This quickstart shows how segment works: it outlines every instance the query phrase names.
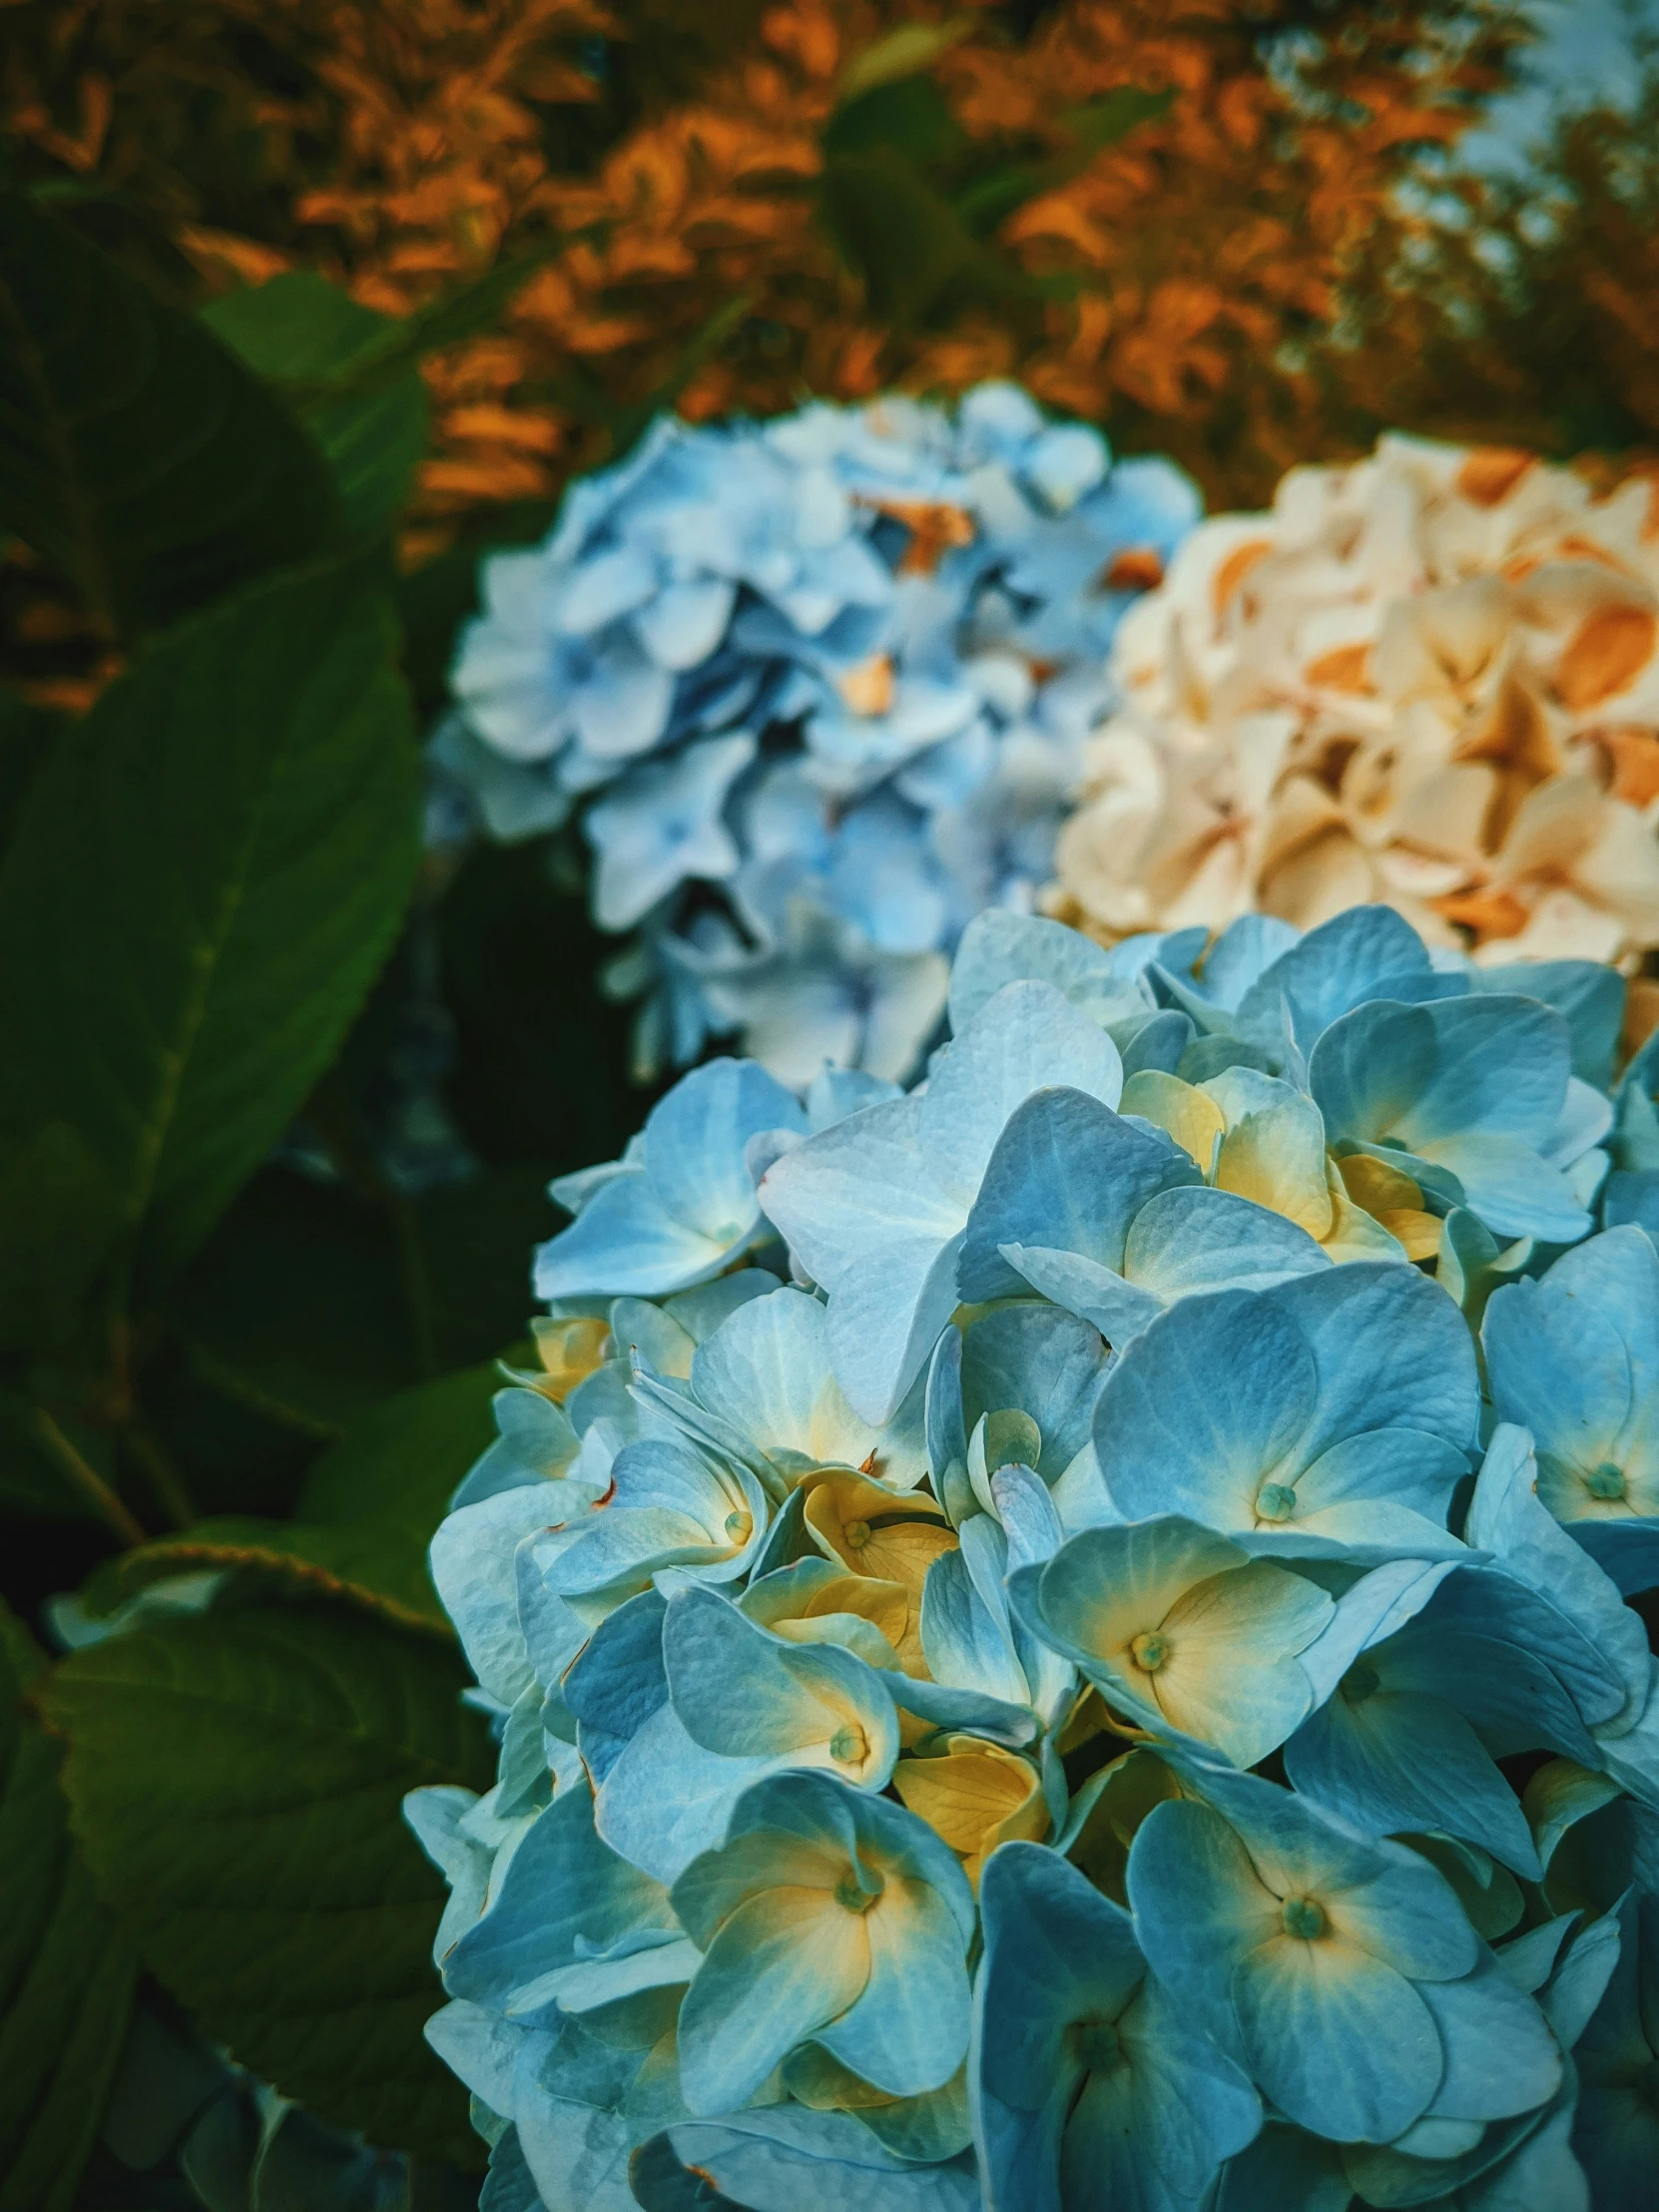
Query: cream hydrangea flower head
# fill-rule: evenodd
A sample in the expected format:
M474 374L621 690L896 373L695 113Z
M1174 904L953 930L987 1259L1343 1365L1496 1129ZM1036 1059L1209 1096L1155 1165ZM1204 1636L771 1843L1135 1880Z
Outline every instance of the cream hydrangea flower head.
M1061 833L1047 909L1106 942L1140 931L1225 923L1254 909L1312 928L1349 905L1382 901L1403 913L1431 944L1472 949L1478 959L1582 957L1625 961L1659 941L1659 500L1652 478L1634 475L1602 495L1576 473L1520 451L1456 447L1390 434L1363 462L1292 469L1267 513L1214 517L1187 538L1162 586L1131 609L1118 632L1112 664L1125 704L1091 742L1083 802Z

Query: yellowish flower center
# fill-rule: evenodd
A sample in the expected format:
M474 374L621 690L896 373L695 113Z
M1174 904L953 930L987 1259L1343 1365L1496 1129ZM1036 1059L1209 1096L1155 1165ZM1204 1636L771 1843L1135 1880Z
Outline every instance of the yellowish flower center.
M1289 1898L1283 1902L1282 1921L1285 1932L1290 1936L1299 1939L1311 1941L1321 1938L1327 1933L1328 1925L1325 1909L1316 1901L1310 1898Z
M1295 1512L1297 1503L1296 1492L1292 1487L1276 1482L1268 1482L1262 1487L1257 1500L1257 1513L1260 1518L1272 1522L1282 1522L1292 1517Z
M1156 1630L1139 1633L1132 1641L1130 1647L1130 1656L1135 1667L1144 1672L1152 1673L1163 1667L1169 1656L1170 1646L1164 1635Z
M735 1544L740 1545L747 1542L753 1532L753 1517L747 1510L737 1509L727 1516L724 1525L726 1536Z
M882 1887L879 1877L871 1877L874 1886L869 1888L856 1871L849 1871L837 1884L833 1893L836 1901L847 1912L860 1915L867 1912L880 1896Z
M836 1731L830 1741L830 1757L838 1763L854 1764L862 1761L867 1753L867 1740L862 1730L854 1724L846 1724Z
M1590 1494L1597 1499L1609 1501L1624 1500L1627 1494L1627 1485L1625 1471L1612 1462L1602 1462L1586 1475L1585 1482Z
M855 1520L846 1524L843 1529L843 1538L848 1547L854 1550L860 1550L868 1543L871 1532L868 1522L863 1520Z

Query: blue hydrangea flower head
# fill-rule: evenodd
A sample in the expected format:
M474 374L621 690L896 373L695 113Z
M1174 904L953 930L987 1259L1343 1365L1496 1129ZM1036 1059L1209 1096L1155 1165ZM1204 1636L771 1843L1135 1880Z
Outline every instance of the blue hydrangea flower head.
M910 1074L939 1017L948 954L968 919L985 907L1029 908L1049 872L1054 836L1077 784L1083 741L1109 701L1103 659L1122 613L1160 574L1201 511L1191 481L1161 458L1118 461L1094 427L1051 420L1017 385L984 384L953 412L897 397L854 409L815 402L780 420L701 426L661 418L624 462L575 484L545 545L484 562L481 613L464 631L451 677L455 709L432 748L445 817L470 806L491 836L532 836L578 816L595 854L594 913L603 928L641 932L617 982L628 995L649 991L637 1045L643 1068L694 1058L708 1034L740 1032L748 1052L800 1088L829 1056L893 1077Z
M574 1222L538 1256L537 1361L506 1376L495 1442L459 1485L430 1567L501 1745L493 1787L415 1793L408 1819L451 1887L435 1945L450 2000L428 2030L491 2134L495 2195L523 2212L623 2212L717 2189L725 2202L845 2212L1338 2212L1346 2203L1462 2212L1579 2212L1646 2203L1659 1790L1659 1670L1639 1599L1659 1583L1655 1242L1603 1175L1634 1122L1612 1122L1619 979L1577 962L1531 976L1430 960L1396 915L1366 908L1303 935L1263 918L1102 947L1037 916L989 910L970 920L940 999L953 1032L910 1090L866 1070L822 1070L801 1097L753 1062L710 1061L670 1091L621 1158L554 1185ZM831 409L804 413L779 450L881 518L913 495L955 512L949 429L897 410L910 444ZM1032 542L1112 482L1098 445L1055 437L1006 389L974 403L975 469L1010 464ZM770 615L824 587L758 546L747 549ZM984 553L965 535L939 552L937 573Z

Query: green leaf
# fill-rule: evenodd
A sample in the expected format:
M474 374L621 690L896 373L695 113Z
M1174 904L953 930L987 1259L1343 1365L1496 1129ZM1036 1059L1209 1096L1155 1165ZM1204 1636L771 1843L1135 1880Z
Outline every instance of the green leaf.
M615 956L615 942L596 931L581 893L562 886L550 867L547 843L530 839L515 846L477 845L443 894L437 916L443 997L455 1021L456 1059L445 1097L467 1142L489 1161L534 1160L560 1171L615 1156L643 1120L650 1099L628 1077L631 1010L603 996L593 980L603 961ZM574 840L567 841L573 864L583 857ZM547 958L549 944L559 946L559 958Z
M0 851L9 839L21 808L63 725L63 716L35 705L8 687L0 687Z
M877 146L889 146L913 162L923 165L948 159L965 144L965 137L936 81L924 75L911 75L878 84L837 108L823 131L822 144L828 155L859 154Z
M820 187L824 217L850 267L862 277L870 312L901 327L916 324L945 303L947 296L969 291L986 298L1007 292L1017 280L1011 271L1000 271L944 196L891 147L877 146L864 153L828 158Z
M420 375L412 370L386 386L355 396L309 402L302 415L329 460L348 530L359 538L375 537L389 528L408 498L414 473L429 443L430 411L427 389Z
M169 1309L203 1378L237 1399L312 1436L329 1437L393 1393L422 1381L421 1335L429 1335L433 1367L440 1373L484 1360L521 1336L530 1306L529 1270L532 1245L553 1233L559 1216L545 1193L546 1170L524 1167L488 1171L461 1185L401 1203L402 1235L386 1212L338 1186L320 1186L285 1170L269 1169L255 1178L173 1291ZM422 1306L428 1327L418 1331L411 1301Z
M260 286L231 293L204 311L204 317L257 368L302 402L381 389L407 374L425 354L462 341L492 327L515 294L558 250L559 241L550 239L522 251L404 318L386 317L362 306L311 273L289 272Z
M101 1155L124 1226L143 1235L145 1263L165 1274L199 1245L240 1185L274 1145L334 1053L393 938L417 861L419 771L405 694L393 665L394 623L373 571L360 561L289 574L190 623L151 650L60 743L35 787L0 874L0 1031L11 1041L0 1081L0 1125L20 1136L53 1119L76 1126Z
M236 290L204 309L202 319L258 373L282 387L328 458L349 532L367 538L387 528L406 499L412 474L426 448L429 427L427 387L412 363L354 392L351 378L367 364L382 365L389 345L401 342L401 324L360 304L314 273L295 270L259 286Z
M495 1433L490 1405L503 1381L494 1361L401 1393L356 1422L311 1467L299 1503L299 1518L341 1527L368 1522L399 1533L421 1553L447 1509L450 1494Z
M365 306L312 271L294 271L276 276L263 284L235 289L201 309L201 319L259 375L288 386L340 388L363 361L377 356L401 327L397 320Z
M871 89L924 71L974 28L973 18L963 15L937 25L914 24L897 27L854 56L846 68L839 87L839 101L842 106Z
M232 1205L214 1235L171 1292L168 1309L204 1381L273 1418L315 1437L330 1437L352 1418L418 1379L415 1341L389 1225L380 1209L342 1187L317 1184L288 1170L274 1167L258 1174Z
M98 1496L77 1480L45 1444L39 1427L40 1411L30 1398L13 1388L0 1385L0 1511L33 1517L110 1520ZM58 1417L57 1426L78 1459L91 1469L100 1491L118 1496L115 1442L109 1429L95 1430L65 1413Z
M410 1636L342 1608L231 1610L142 1628L76 1653L56 1670L45 1699L48 1721L70 1741L64 1776L74 1830L103 1895L150 1968L234 2056L321 2117L381 2143L476 2165L463 2091L424 2044L421 2027L442 1996L429 1956L444 1890L400 1818L406 1791L435 1782L487 1787L493 1765L485 1726L458 1701L466 1676L458 1657L434 1639Z
M428 1575L427 1546L457 1484L494 1434L490 1403L503 1379L491 1363L404 1392L355 1422L311 1467L292 1522L239 1516L213 1519L125 1553L97 1571L82 1594L91 1614L105 1613L139 1590L174 1574L216 1569L234 1571L246 1590L263 1586L284 1596L329 1596L347 1599L409 1627L452 1633Z
M15 1150L0 1158L0 1350L45 1353L67 1349L77 1334L94 1281L113 1248L119 1224L114 1193L99 1155L76 1129L62 1122L49 1122Z
M265 387L195 318L167 307L63 221L15 193L0 193L0 520L78 587L96 614L123 634L164 625L270 569L317 554L336 534L339 516L326 465L312 440Z
M1066 112L1063 120L1074 141L1092 154L1118 142L1142 124L1162 118L1172 107L1175 96L1173 88L1151 90L1129 85L1116 87L1087 104Z
M463 341L495 326L514 296L559 250L561 241L550 239L520 251L468 282L438 298L394 326L394 332L384 340L376 356L358 365L355 382L370 372L383 376L432 352ZM573 239L588 235L586 231L572 234Z
M956 195L952 205L974 237L984 238L1019 207L1039 194L1060 189L1087 168L1096 154L1142 124L1167 114L1175 96L1168 90L1151 92L1129 86L1117 88L1081 108L1069 111L1063 120L1074 142L1072 150L1046 162L1009 165L977 179Z
M127 2029L138 1962L95 1896L84 1863L71 1846L58 1776L62 1753L20 1706L47 1662L16 1618L0 1605L0 2212L68 2212L100 2119Z
M80 1593L89 1616L102 1619L138 1592L179 1575L217 1571L234 1576L238 1600L338 1600L378 1615L401 1628L448 1635L450 1627L432 1590L422 1547L405 1542L401 1531L372 1526L325 1527L247 1516L222 1516L193 1523L187 1530L132 1549L98 1569Z
M622 405L610 400L597 380L592 380L591 409L595 419L603 420L611 430L611 462L621 459L657 415L672 408L685 387L746 319L758 295L748 291L734 297L712 313L687 340L666 375L642 400Z

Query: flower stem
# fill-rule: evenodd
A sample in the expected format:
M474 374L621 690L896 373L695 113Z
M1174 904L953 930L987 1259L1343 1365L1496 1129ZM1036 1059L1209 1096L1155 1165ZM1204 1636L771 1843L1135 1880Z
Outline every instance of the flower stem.
M127 1547L147 1543L149 1534L112 1487L100 1476L53 1417L42 1408L35 1409L30 1425L37 1440Z

